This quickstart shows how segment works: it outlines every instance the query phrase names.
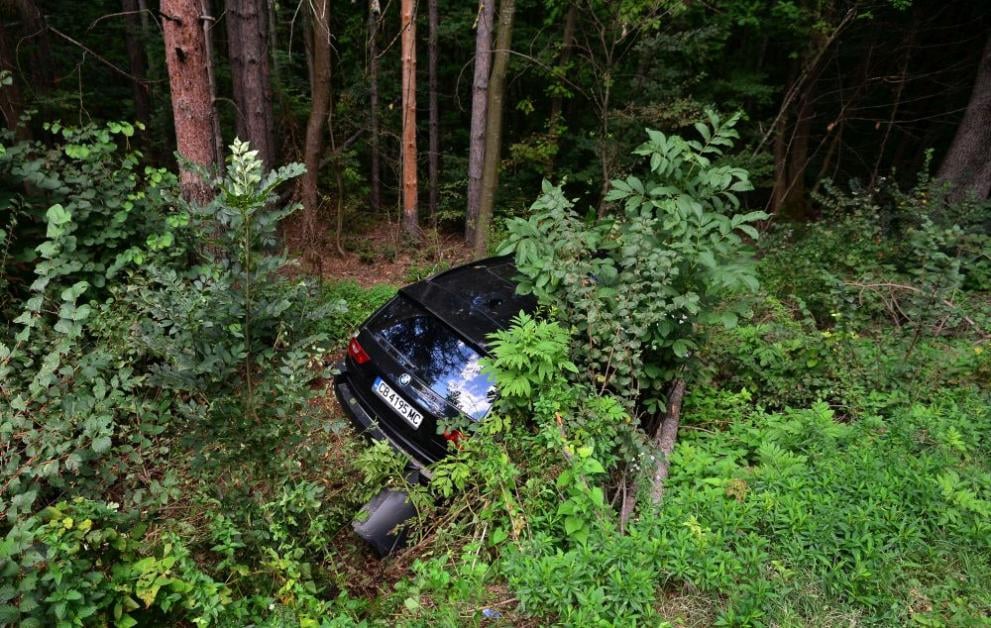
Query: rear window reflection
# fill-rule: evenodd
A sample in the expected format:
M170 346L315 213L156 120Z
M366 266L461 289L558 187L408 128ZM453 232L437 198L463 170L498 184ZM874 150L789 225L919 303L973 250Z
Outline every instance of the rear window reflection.
M432 316L424 314L404 299L400 298L384 311L377 323L375 333L410 362L416 374L431 390L474 420L482 419L491 407L494 386L492 380L481 372L480 355L444 324Z

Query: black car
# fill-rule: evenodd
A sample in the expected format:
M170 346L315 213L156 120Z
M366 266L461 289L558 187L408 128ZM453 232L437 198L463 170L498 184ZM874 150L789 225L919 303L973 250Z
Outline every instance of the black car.
M491 379L481 371L479 360L487 354L486 335L509 326L511 319L522 311L533 312L537 303L532 297L517 295L513 280L516 270L510 257L495 257L455 268L406 287L369 317L350 340L347 357L338 367L334 390L341 404L359 431L373 439L384 440L408 456L415 476L428 476L426 466L446 456L449 440L457 440L461 434L443 432L438 426L445 420L462 417L480 422L490 410L495 392ZM362 508L362 514L354 521L354 530L384 556L406 542L402 525L415 511L403 491L384 490Z
M400 289L397 296L385 304L361 325L349 344L348 353L335 380L335 391L341 404L359 430L375 439L384 439L406 454L420 469L446 455L448 442L458 435L438 431L438 421L462 416L477 422L489 412L495 390L489 377L480 370L479 359L487 353L486 335L506 327L520 311L532 312L537 304L532 297L516 295L513 277L517 273L510 257L496 257L464 265Z

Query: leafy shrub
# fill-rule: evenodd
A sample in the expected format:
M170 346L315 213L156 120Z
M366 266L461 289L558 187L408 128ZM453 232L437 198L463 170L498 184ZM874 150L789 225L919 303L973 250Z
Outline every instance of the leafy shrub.
M11 144L0 155L0 179L6 189L15 191L5 201L19 217L15 227L7 232L6 253L0 275L13 290L11 295L4 294L0 306L9 313L14 303L8 299L27 297L24 287L31 284L31 291L43 290L46 284L54 281L66 286L85 280L95 291L102 290L128 260L143 250L161 250L160 243L172 243L172 225L166 224L163 195L175 184L175 176L165 170L141 166L140 153L132 150L121 151L118 145L134 135L135 128L127 122L71 127L56 122L43 125L51 135L49 143L23 141Z
M877 188L844 191L830 184L818 199L822 215L819 221L803 227L789 224L779 225L762 247L761 276L772 293L795 297L808 308L820 326L832 326L838 317L848 319L858 326L875 322L913 329L938 327L942 332L988 324L987 311L971 306L965 291L991 289L991 230L987 222L988 203L971 200L947 202L940 184L930 180L924 167L914 187L903 192L894 181L882 181Z
M738 115L723 121L710 112L708 122L695 124L702 142L648 130L649 139L634 152L650 161L647 180L633 176L613 181L606 200L623 203L617 215L583 220L573 211L574 203L564 196L562 189L545 182L542 196L532 205L530 218L509 220L508 235L501 252L514 253L522 279L519 290L533 293L576 331L574 353L592 383L610 388L632 405L637 400L650 412L657 411L667 385L698 344L697 324L736 321L733 312L717 311L716 305L729 293L757 286L753 265L740 235L758 236L751 223L766 217L762 212L734 213L741 205L736 194L751 189L746 170L714 163L733 143Z
M322 487L302 481L257 510L266 527L245 534L216 516L206 548L197 547L180 521L155 519L160 507L197 492L196 485L233 463L296 470L299 461L270 455L274 449L296 447L310 432L299 429L309 415L328 428L322 408L311 403L310 381L320 373L324 339L314 329L326 310L315 306L308 284L285 278L286 257L271 253L277 222L293 208L270 210L276 186L300 171L294 166L264 176L253 151L236 141L226 176L216 182L221 194L207 207L189 207L166 188L152 196L139 187L159 184L138 179L134 196L154 205L132 223L125 214L118 248L84 234L101 223L117 220L119 209L100 195L100 181L65 190L66 200L46 211L48 226L37 249L44 257L33 266L36 279L25 299L12 304L23 310L0 341L0 429L5 441L0 477L3 487L4 539L0 567L6 617L45 624L63 622L161 622L167 615L198 623L225 621L235 624L271 617L274 624L318 622L353 603L346 598L323 597L328 577L312 566L325 559L326 539L348 519L323 512ZM117 156L103 144L86 154L77 149L63 158L94 162L110 170ZM197 563L206 550L220 554L216 579ZM106 195L117 193L116 180L108 176ZM342 498L343 513L355 502ZM255 573L251 587L242 578Z
M342 345L363 321L388 300L395 296L396 288L387 284L379 284L366 288L362 287L355 280L332 281L323 285L317 298L324 307L325 314L316 324L319 331L328 336L331 344L337 346Z
M216 620L223 605L230 602L230 591L225 584L214 581L197 566L189 551L174 538L149 548L145 537L147 526L119 512L115 506L77 498L70 502L60 502L15 528L0 545L0 562L4 583L0 622L24 626L113 624L127 627L150 622L161 622L167 617L184 616L197 625L206 625Z

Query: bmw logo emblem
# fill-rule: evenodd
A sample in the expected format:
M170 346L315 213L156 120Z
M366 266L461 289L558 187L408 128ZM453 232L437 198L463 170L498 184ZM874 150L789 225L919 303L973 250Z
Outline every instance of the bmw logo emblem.
M407 385L411 382L411 377L409 373L405 373L400 376L399 381L400 385Z

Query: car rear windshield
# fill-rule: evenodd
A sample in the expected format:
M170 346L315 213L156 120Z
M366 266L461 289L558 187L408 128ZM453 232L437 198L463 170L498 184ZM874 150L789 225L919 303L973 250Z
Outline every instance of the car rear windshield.
M479 362L481 355L454 332L451 328L401 295L384 308L370 326L373 333L388 344L408 361L417 377L439 396L475 421L485 416L491 406L494 386L488 375L482 373Z

